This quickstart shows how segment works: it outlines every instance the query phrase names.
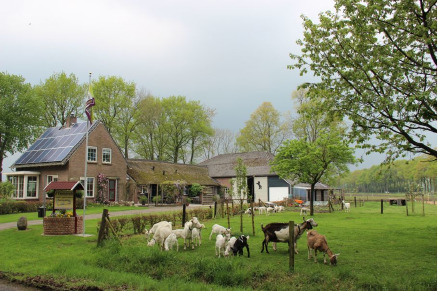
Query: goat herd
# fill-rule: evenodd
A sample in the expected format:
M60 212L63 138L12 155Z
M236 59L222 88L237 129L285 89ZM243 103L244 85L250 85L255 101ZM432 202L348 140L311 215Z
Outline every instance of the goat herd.
M193 217L187 221L182 229L172 229L172 222L162 221L154 224L149 231L145 230L146 236L149 241L147 246L153 246L157 243L161 250L169 251L176 247L177 252L179 249L178 238L182 238L184 242L184 250L188 247L194 248L201 245L201 231L205 228L204 224L200 223L197 217ZM306 220L303 216L303 222L294 226L294 245L295 253L298 254L297 247L297 241L306 230L307 233L308 258L310 261L313 252L314 261L317 262L316 256L318 251L323 253L324 263L326 263L325 253L327 254L332 265L336 265L338 254L334 254L328 246L325 236L320 234L312 228L319 225L311 218ZM213 235L216 235L215 252L216 256L221 257L221 256L228 257L231 253L235 256L238 254L243 256L243 249L246 248L249 259L250 253L248 242L250 236L241 235L238 237L231 237L231 229L214 223L209 238L211 241ZM264 236L261 252L269 253L268 248L268 243L273 241L273 248L276 252L276 242L289 243L289 223L270 223L265 226L261 225Z

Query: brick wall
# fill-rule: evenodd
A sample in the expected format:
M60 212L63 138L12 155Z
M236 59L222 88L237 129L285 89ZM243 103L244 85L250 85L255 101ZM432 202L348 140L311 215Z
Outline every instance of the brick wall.
M43 221L44 235L60 235L75 234L75 217L44 217ZM77 234L83 233L83 216L77 217Z

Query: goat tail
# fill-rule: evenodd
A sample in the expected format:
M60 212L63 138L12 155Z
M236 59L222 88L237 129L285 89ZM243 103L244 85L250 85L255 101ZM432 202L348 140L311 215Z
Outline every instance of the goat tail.
M261 228L264 233L264 228L262 223L261 225Z

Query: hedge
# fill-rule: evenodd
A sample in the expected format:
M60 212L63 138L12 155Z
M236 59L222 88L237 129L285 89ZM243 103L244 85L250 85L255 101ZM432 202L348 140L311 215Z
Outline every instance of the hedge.
M10 200L6 200L1 202L0 203L0 215L5 214L23 213L30 212L37 212L39 207L43 206L43 203L38 201L20 201ZM76 199L76 208L79 209L83 207L83 199ZM53 209L53 205L51 200L47 200L46 205L47 210L51 210Z
M111 218L111 223L117 235L126 235L139 234L143 233L146 228L150 228L156 223L162 221L167 221L171 222L175 229L182 228L182 211L178 211L180 212L175 212L163 214L152 214L140 215L125 217L121 217ZM212 209L198 209L188 210L186 213L186 221L190 220L193 217L197 217L201 222L204 220L212 219ZM100 226L101 222L99 221L97 224L97 233L99 233Z

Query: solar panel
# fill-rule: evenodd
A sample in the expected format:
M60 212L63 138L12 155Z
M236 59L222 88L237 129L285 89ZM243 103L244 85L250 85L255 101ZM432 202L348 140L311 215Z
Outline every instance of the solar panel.
M66 128L53 127L46 130L29 148L15 163L15 165L35 164L42 163L62 162L82 139L85 135L87 128L87 123L78 123L80 124L75 124L70 128L66 129Z

